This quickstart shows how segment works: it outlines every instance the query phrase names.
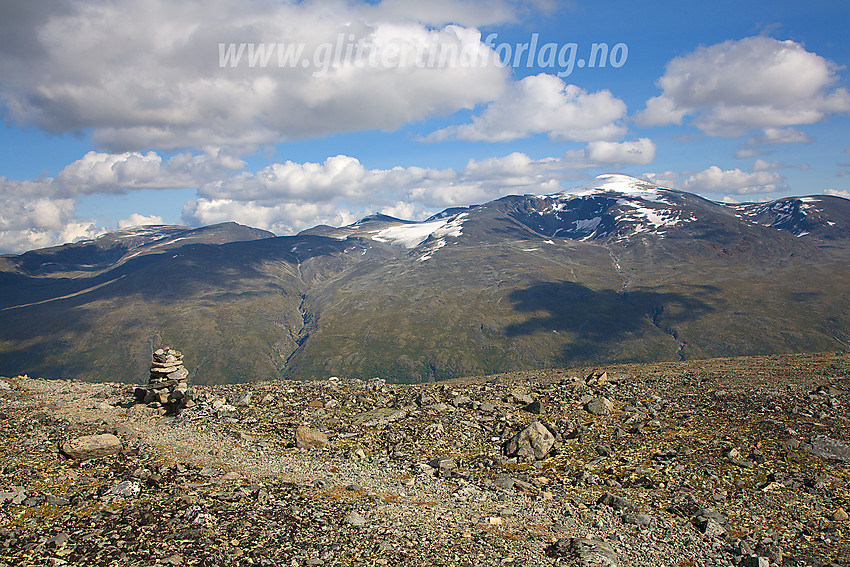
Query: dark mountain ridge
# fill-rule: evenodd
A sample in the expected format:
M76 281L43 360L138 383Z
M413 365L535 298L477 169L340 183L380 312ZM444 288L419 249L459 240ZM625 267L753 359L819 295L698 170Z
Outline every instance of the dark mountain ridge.
M850 344L850 297L845 284L850 273L850 200L826 196L787 198L770 203L726 205L624 176L606 175L589 184L554 195L508 196L482 205L449 209L420 223L375 214L347 227L320 226L286 238L233 223L195 229L180 227L144 227L111 233L95 240L0 257L0 374L28 373L40 376L136 382L145 378L151 350L167 344L183 350L193 381L215 383L275 378L320 378L332 375L414 381L593 362L639 362L842 349Z

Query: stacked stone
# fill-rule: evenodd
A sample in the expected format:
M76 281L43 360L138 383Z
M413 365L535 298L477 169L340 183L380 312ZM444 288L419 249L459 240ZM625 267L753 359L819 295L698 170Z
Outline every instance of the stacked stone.
M187 380L188 372L183 364L183 357L182 353L169 347L165 347L155 351L153 355L153 361L150 368L150 375L147 388L137 388L136 393L137 398L141 401L154 407L164 407L174 410L185 407L189 397L189 388Z

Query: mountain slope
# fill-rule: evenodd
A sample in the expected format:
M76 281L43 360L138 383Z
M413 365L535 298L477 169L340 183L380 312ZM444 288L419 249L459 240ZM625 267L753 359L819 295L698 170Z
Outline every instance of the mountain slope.
M344 228L318 227L287 238L235 225L191 229L165 226L112 234L97 240L0 258L0 373L133 381L144 379L151 350L167 343L183 351L194 380L215 383L279 377L316 378L332 375L414 381L588 362L658 361L718 356L841 349L850 344L849 244L850 201L826 196L784 199L774 203L728 206L624 176L608 174L587 185L554 195L507 197L473 207L450 209L419 224L376 214Z

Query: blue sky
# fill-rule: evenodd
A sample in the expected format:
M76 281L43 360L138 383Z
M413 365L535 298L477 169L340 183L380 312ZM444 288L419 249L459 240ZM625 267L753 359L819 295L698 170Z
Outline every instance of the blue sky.
M845 1L779 2L619 2L481 1L285 2L267 0L167 2L163 0L68 1L10 0L0 6L0 178L0 252L16 252L96 236L112 229L147 223L203 225L230 220L288 235L318 224L345 225L375 211L417 220L447 207L484 202L507 194L550 193L581 184L604 172L626 173L717 200L752 201L821 193L850 197L850 96L848 86L850 4ZM579 60L589 60L595 43L597 64L580 66ZM299 58L283 59L285 49Z

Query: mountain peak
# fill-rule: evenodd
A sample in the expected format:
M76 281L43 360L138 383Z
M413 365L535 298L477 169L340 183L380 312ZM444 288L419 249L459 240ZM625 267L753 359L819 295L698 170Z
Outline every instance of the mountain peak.
M594 180L583 185L566 190L555 195L571 198L586 197L603 194L614 194L651 201L663 200L661 192L670 191L650 182L622 174L603 174L597 176Z

